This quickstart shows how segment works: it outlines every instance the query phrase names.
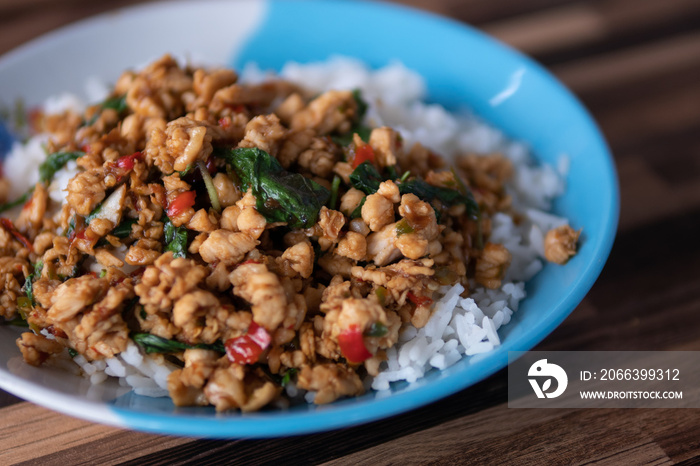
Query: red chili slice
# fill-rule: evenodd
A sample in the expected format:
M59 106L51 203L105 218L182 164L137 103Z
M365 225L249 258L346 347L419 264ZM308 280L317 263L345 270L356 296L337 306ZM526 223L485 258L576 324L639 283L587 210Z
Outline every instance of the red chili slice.
M246 334L236 338L231 338L225 342L226 353L229 360L234 363L241 364L252 364L258 361L259 357L269 345L271 341L271 337L265 329L253 321L250 325Z
M195 202L195 191L186 191L177 195L169 204L167 210L168 217L172 218L178 216L179 214L193 206Z
M345 330L338 335L338 343L344 357L352 364L358 364L372 357L372 355L367 349L364 343L363 334L356 325L352 325L349 329Z
M375 159L375 155L372 146L368 144L365 144L355 149L355 156L353 160L352 167L357 168L361 164L367 161L374 163Z
M13 223L9 219L5 218L0 218L0 224L6 229L20 242L31 252L33 252L33 246L31 242L23 235L17 230Z
M421 306L428 305L432 304L433 300L430 298L426 296L417 296L411 292L409 291L407 294L407 298L414 304L417 306Z
M141 152L135 152L134 154L123 156L117 159L116 163L118 168L128 171L132 170L134 168L136 159L140 159L141 155Z

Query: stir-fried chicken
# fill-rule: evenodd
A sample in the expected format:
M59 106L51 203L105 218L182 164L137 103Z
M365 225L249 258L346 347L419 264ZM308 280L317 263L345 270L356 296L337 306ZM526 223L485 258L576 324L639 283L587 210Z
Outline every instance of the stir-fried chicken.
M90 106L83 115L72 112L46 117L50 154L40 178L14 222L3 218L0 227L0 319L25 319L32 330L16 341L27 363L38 365L68 348L90 361L118 356L133 340L148 352L162 352L181 365L167 379L170 395L177 406L212 405L218 410L256 411L279 398L287 382L314 393L318 404L364 393L363 376L377 374L404 325L419 328L427 324L441 285L477 283L490 288L499 287L512 257L504 246L488 242L491 213L511 209L504 184L513 171L505 157L459 157L456 171L448 169L444 160L419 143L407 148L399 131L389 127L367 128L361 93L338 89L317 94L280 80L251 84L241 83L233 70L183 67L167 55L142 69L123 73L106 102ZM544 251L549 260L563 264L575 253L579 233L567 227L548 232ZM49 196L53 176L71 159L79 171L68 183L64 202L58 203ZM11 179L0 176L0 200L6 201Z

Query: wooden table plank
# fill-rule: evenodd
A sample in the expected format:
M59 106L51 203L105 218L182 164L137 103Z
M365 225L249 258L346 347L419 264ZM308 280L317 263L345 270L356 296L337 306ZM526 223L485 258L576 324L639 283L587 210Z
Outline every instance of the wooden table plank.
M115 463L191 441L185 438L160 436L117 429L64 415L27 402L21 402L0 410L0 452L0 464L13 464L25 461L35 461L43 465L55 464L60 465L80 463L79 459L88 457L100 464Z

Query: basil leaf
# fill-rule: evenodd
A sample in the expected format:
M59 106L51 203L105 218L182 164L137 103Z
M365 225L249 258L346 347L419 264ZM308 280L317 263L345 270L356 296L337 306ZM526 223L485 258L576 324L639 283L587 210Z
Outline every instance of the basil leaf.
M31 306L35 306L35 301L33 293L33 282L36 277L40 276L43 268L43 262L44 261L40 260L35 263L33 267L34 271L28 275L21 289L25 294L28 299Z
M467 208L467 212L472 218L476 219L479 214L479 209L477 204L470 192L462 193L456 190L442 187L437 187L429 184L423 180L417 178L402 183L398 186L401 195L409 193L413 193L422 200L431 203L436 200L448 207L464 203Z
M147 354L156 353L170 353L183 351L187 349L203 349L216 351L220 353L225 353L225 346L219 341L213 344L200 344L192 345L174 340L170 340L154 335L147 333L135 333L130 335L131 339L141 347Z
M121 95L123 96L118 96L109 98L102 102L101 107L103 109L111 109L115 110L120 114L129 108L126 102L126 95Z
M90 224L100 213L101 212L104 201L98 204L89 214L85 219L85 224L86 226Z
M341 146L348 146L353 140L353 136L356 132L364 142L368 142L372 128L363 125L362 122L367 111L368 105L362 96L362 92L360 89L356 89L351 92L356 103L356 108L355 121L350 130L345 133L331 136L332 140L337 144Z
M187 249L187 230L184 226L176 227L172 224L169 218L165 217L163 221L164 223L164 233L166 244L166 251L172 251L175 258L182 257L186 257Z
M74 216L70 219L68 227L64 234L65 237L71 237L71 235L75 233L76 225L76 217Z
M356 103L357 107L356 117L356 121L361 122L366 114L368 107L368 105L364 99L362 95L361 89L357 88L352 91L352 95Z
M18 206L26 203L29 199L33 193L35 187L31 187L29 190L17 199L13 201L0 205L0 213L4 212Z
M64 167L68 161L75 160L86 154L81 151L74 151L72 152L57 152L49 155L39 168L40 181L48 185L57 171Z
M372 323L369 329L366 330L364 335L370 337L380 337L384 336L388 332L388 328L382 323L377 321Z
M108 109L112 109L116 111L120 115L129 108L126 102L126 95L121 96L111 97L103 101L100 105L100 111L97 111L89 120L85 122L85 126L90 126L94 124L97 120L100 115L102 110Z
M337 144L344 147L350 145L353 141L353 136L356 132L364 142L369 142L369 140L372 129L366 126L357 124L352 127L350 131L339 135L332 135L331 139Z
M353 211L350 216L352 220L353 219L360 218L361 216L361 211L363 206L364 206L366 199L366 197L363 197L360 203Z
M112 230L111 235L115 236L119 238L127 238L131 233L132 229L132 225L133 225L139 221L136 219L129 218L124 220Z
M251 188L256 200L256 210L264 216L268 222L286 222L290 228L309 228L315 224L320 210L326 203L331 195L327 189L302 175L285 171L277 160L261 149L255 148L238 148L231 151L225 155L227 162L231 165L241 181L244 190Z
M290 383L293 376L297 374L298 370L297 368L289 368L285 373L281 379L280 384L283 388L284 387Z
M328 205L329 209L335 209L336 203L337 203L341 179L338 175L335 175L332 182L331 197Z
M351 184L357 189L368 195L375 193L378 189L382 181L382 179L379 173L372 163L367 161L359 165L349 176Z

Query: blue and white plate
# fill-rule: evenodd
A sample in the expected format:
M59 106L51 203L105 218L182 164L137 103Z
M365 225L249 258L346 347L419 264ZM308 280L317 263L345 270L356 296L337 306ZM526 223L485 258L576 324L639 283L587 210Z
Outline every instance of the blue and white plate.
M175 408L169 400L121 394L111 385L92 386L85 380L51 368L35 368L24 364L15 345L16 329L0 326L0 387L23 398L73 416L122 427L168 434L211 437L268 437L309 433L359 424L408 411L464 389L506 366L508 351L526 351L542 340L569 315L593 285L611 249L618 218L618 187L614 165L603 137L584 108L557 80L534 62L466 25L427 13L386 4L351 1L210 1L158 3L111 12L64 28L33 41L0 58L0 101L10 103L20 96L29 105L41 103L46 97L65 91L81 94L87 76L95 76L112 83L124 69L147 63L167 52L201 62L226 64L237 68L254 60L264 69L279 69L286 61L317 62L335 55L354 56L377 68L397 59L425 77L430 100L454 109L467 106L511 137L528 142L538 160L554 164L562 152L569 155L571 163L566 194L555 202L555 213L569 218L573 225L584 227L585 238L579 252L565 267L547 265L527 286L528 295L511 323L501 329L502 345L488 354L467 358L441 372L434 371L414 384L399 384L390 391L373 393L323 406L298 406L288 410L242 414L234 412L219 414L208 408Z

